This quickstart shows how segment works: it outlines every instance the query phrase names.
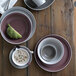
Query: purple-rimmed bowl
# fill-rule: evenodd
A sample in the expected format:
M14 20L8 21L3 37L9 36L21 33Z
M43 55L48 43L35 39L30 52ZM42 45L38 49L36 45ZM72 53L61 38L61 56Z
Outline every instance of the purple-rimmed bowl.
M5 40L6 41L11 44L20 44L25 42L32 38L33 34L34 35L36 28L36 21L32 13L28 10L22 7L14 7L8 10L4 13L2 15L0 19L0 31L2 36ZM19 26L16 25L12 27L15 27L15 29L19 30L21 32L22 30L23 34L22 32L23 36L22 39L14 40L15 39L10 39L6 37L4 32L3 31L5 27L1 27L4 26L2 24L3 21L4 23L3 24L5 24L6 20L4 22L3 20L9 15L13 13L19 13L25 15L27 19L26 21L22 20L22 23L23 21L25 25L26 22L26 26L29 22L31 25L30 31L28 26L28 28L29 32L27 37L25 39L25 34L26 36L25 32L27 32L27 30L23 30L27 27L24 26L24 28L22 26L24 25ZM11 23L10 20L11 22L11 18L9 18L9 21L7 22L10 22L12 25L15 21L15 20ZM21 27L20 28L20 29L17 28ZM16 15L14 17L12 16L14 18ZM13 20L14 19L12 19L12 20ZM18 21L17 22L18 24ZM18 27L16 27L16 26L17 26Z

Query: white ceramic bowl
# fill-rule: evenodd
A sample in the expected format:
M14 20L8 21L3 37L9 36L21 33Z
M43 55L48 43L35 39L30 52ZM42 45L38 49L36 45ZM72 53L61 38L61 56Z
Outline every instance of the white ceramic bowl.
M23 66L27 64L28 63L30 58L29 54L27 50L22 48L16 48L12 55L12 60L15 64L19 66ZM14 56L17 55L17 51L19 50L24 50L22 51L26 52L27 56L27 61L22 63L19 63L15 60Z
M63 45L58 39L49 37L50 38L44 38L46 39L42 40L38 46L37 52L38 54L39 59L44 63L50 65L58 63L62 58L64 54L64 46ZM41 53L44 52L45 51L45 53L43 55L43 57ZM46 48L46 50L47 51L44 50L42 49ZM53 57L51 59L51 54ZM45 47L49 47L47 48ZM53 50L52 51L52 49L53 49ZM46 56L45 57L45 55L46 55ZM46 58L43 58L44 57Z
M9 60L13 67L14 66L16 68L21 69L25 68L29 66L32 60L32 57L33 51L32 51L28 48L24 46L15 46L11 51L9 55ZM24 64L19 64L15 62L13 57L16 50L17 49L21 49L19 48L24 49L25 49L28 54L29 57L26 63Z

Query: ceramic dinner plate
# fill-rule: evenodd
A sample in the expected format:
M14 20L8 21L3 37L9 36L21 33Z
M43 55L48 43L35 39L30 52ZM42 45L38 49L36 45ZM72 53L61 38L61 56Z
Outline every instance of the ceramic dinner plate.
M26 40L28 40L34 35L36 28L36 21L33 15L30 11L25 8L17 6L15 7L11 8L13 9L8 9L4 14L3 13L0 19L0 23L2 19L7 15L13 12L20 12L27 15L30 19L32 23L33 28L32 26L31 30L32 30L30 37Z
M62 37L57 35L50 35L48 36L47 36L41 39L37 44L35 48L34 54L35 58L36 61L39 66L44 70L50 72L57 72L62 70L68 65L70 61L72 56L72 52L71 47L67 41ZM64 55L60 62L57 63L53 65L47 65L42 62L41 61L38 57L37 52L37 50L39 43L44 39L48 37L51 37L59 39L62 43L64 47Z

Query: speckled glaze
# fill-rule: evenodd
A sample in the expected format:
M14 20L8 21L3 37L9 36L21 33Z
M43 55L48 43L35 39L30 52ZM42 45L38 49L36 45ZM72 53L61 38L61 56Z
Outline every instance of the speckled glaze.
M22 69L27 67L31 64L32 58L32 56L33 52L31 51L29 51L31 50L24 46L17 46L19 47L15 46L11 51L9 55L9 60L12 65L13 66L18 69ZM22 66L17 65L13 62L12 57L12 55L16 48L20 48L27 49L27 51L29 54L29 60L27 64Z

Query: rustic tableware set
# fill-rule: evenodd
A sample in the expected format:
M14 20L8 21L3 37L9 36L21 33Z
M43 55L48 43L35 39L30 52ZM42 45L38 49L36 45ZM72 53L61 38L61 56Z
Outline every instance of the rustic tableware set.
M63 69L68 65L70 61L72 56L72 52L71 47L67 40L66 40L62 37L58 35L54 35L56 34L52 35L48 35L40 39L36 45L34 51L32 51L28 48L24 46L15 46L11 51L9 55L9 59L11 64L16 68L21 69L25 68L30 65L30 64L32 60L32 54L34 54L35 59L37 63L40 67L46 71L51 72L57 72ZM17 45L25 42L32 38L33 34L34 35L36 28L36 21L32 13L28 10L22 7L11 7L13 8L6 10L8 11L3 12L1 17L0 20L0 30L1 34L4 39L5 40L9 43L13 44L17 44ZM30 8L37 11L45 9L49 7L55 0L24 0L24 3ZM7 25L6 27L6 24L9 23L11 24L13 28L17 29L22 35L23 36L22 39L14 40L15 39L11 40L11 39L7 37L6 33L5 33ZM22 49L26 50L27 56L28 54L28 59L26 63L26 64L23 65L23 64L20 65L15 62L14 57L14 53L18 50L20 49ZM29 29L27 30L27 32L25 28ZM29 26L25 26L25 24L27 25ZM24 19L27 21L22 20ZM20 19L19 17L20 15Z

